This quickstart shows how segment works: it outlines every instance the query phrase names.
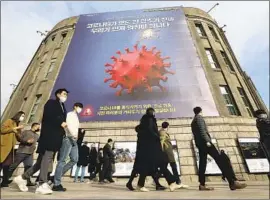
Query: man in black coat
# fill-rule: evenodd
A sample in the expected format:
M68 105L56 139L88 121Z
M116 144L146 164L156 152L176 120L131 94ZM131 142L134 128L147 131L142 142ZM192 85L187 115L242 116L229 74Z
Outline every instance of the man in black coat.
M270 120L266 112L265 111L260 109L260 110L255 111L255 116L257 117L256 124L258 130L260 135L260 141L264 151L265 151L267 158L270 164ZM268 178L270 178L270 174L268 174Z
M56 99L52 99L48 100L44 107L44 109L41 127L41 132L38 145L37 152L39 155L37 159L36 163L21 176L17 176L14 181L18 186L21 191L28 191L28 188L26 186L26 180L40 169L39 186L36 190L36 193L43 194L51 194L52 191L48 184L47 176L49 167L53 161L54 154L60 150L62 143L63 137L65 134L65 128L67 127L66 120L66 116L67 114L64 103L67 100L68 92L65 88L56 90L55 95Z
M109 138L107 143L103 148L103 165L101 175L102 173L101 180L99 180L100 183L104 183L104 180L107 179L110 183L114 183L115 182L112 178L112 161L114 158L114 153L112 151L113 140Z
M137 128L138 130L137 151L136 154L136 164L134 168L140 175L137 189L142 192L148 192L149 190L144 187L146 176L151 175L154 177L156 173L158 168L160 168L160 171L164 176L169 186L170 191L174 191L176 189L180 189L179 185L176 184L176 180L174 176L170 172L167 167L168 161L166 155L163 153L160 141L159 133L157 123L155 116L155 110L152 108L148 108L145 115L141 118L139 127Z
M211 141L211 137L208 131L207 126L204 119L202 115L202 110L200 107L196 107L193 109L195 116L191 124L192 132L194 137L195 143L199 151L199 158L200 156L199 165L199 181L200 183L199 190L212 190L215 188L207 187L205 184L205 173L207 162L207 155L209 154L215 161L222 172L225 176L229 183L229 186L231 190L240 189L246 188L246 184L242 184L234 180L233 176L234 175L225 169L229 167L228 166L224 166L220 155L218 151Z

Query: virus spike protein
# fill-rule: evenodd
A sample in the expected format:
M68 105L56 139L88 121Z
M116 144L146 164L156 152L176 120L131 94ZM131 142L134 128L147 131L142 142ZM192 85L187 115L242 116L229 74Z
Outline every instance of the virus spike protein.
M156 86L160 88L162 91L166 91L166 88L160 85L161 80L165 82L169 78L164 74L173 74L175 73L164 68L170 68L171 63L163 63L171 57L166 57L162 58L160 50L155 53L156 47L152 47L149 51L145 45L139 49L138 45L134 45L134 51L130 51L127 47L124 54L117 50L118 57L112 56L113 64L107 63L106 62L105 67L112 67L104 71L112 76L103 80L104 82L113 81L109 86L113 88L120 86L121 88L116 93L117 96L121 96L123 90L126 90L128 94L131 94L138 89L139 90L147 90L148 92L152 92L152 87Z

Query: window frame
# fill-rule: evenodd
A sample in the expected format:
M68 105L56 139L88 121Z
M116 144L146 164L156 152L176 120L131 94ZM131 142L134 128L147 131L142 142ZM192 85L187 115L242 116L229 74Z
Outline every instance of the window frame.
M205 48L205 50L206 56L210 65L212 69L221 69L216 56L211 48ZM210 61L209 56L211 56L211 60L213 60L213 62ZM209 54L207 53L208 51L209 53ZM214 65L215 67L212 66Z
M219 85L220 92L223 97L226 108L227 106L228 111L231 116L241 116L241 114L239 110L235 100L229 87L227 86L229 85ZM223 93L222 89L226 90L225 91L225 93Z
M56 62L54 59L50 64L50 65L46 73L45 78L46 79L48 79L49 75L54 71Z
M40 95L36 95L36 98L34 103L29 114L28 121L27 123L29 124L32 123L34 118L35 118L36 112L38 109L42 96L42 94L38 94ZM35 111L34 109L35 107Z
M208 24L208 28L212 36L216 41L220 41L216 31L215 30L213 26L209 25Z
M254 117L253 110L253 109L249 100L243 88L241 87L237 87L239 94L242 100L247 112L248 112L248 113L250 117Z
M202 23L198 22L194 22L196 31L200 38L201 37L205 37L206 39L207 36L203 26Z
M235 70L232 64L232 63L228 57L225 51L221 50L220 51L220 52L224 62L229 70L232 72L235 72Z

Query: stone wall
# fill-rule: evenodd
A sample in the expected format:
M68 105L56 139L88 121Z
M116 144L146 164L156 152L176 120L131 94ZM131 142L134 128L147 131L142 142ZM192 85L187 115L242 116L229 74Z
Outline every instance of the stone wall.
M267 175L266 174L260 175L248 174L236 140L239 137L258 137L258 134L254 119L236 118L229 118L213 117L206 119L211 136L216 139L220 149L224 149L228 154L230 158L237 177L241 177L247 180L256 181L268 180ZM181 178L183 182L197 182L198 180L196 163L195 159L195 155L192 144L192 135L190 125L192 118L185 118L183 119L171 119L167 120L170 124L169 133L170 131L171 138L177 140L178 149L180 158ZM93 142L100 142L101 147L106 143L108 138L111 138L115 141L136 141L137 139L134 127L139 123L136 121L126 121L124 122L104 122L82 123L80 126L86 130L84 141ZM221 176L208 176L206 181L221 181ZM160 127L162 122L161 120L157 122ZM68 172L66 176L70 176Z

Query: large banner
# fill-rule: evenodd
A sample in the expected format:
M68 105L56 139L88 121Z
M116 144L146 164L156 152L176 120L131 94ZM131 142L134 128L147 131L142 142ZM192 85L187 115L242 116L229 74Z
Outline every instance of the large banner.
M218 175L222 174L222 173L215 161L209 154L207 157L207 164L205 174L208 175ZM195 156L197 165L197 169L199 169L199 153L198 149L195 144L195 140L192 140L194 151L195 149ZM217 144L217 140L216 139L212 139L212 142L219 151L219 149Z
M265 153L262 148L260 142L258 138L238 138L239 145L243 156L247 167L250 174L251 173L265 173L269 172L269 163L266 157Z
M81 121L101 121L138 120L148 107L155 107L158 118L166 118L189 117L193 116L193 107L202 106L205 116L219 116L201 63L195 48L182 7L164 9L138 10L81 15L76 25L76 29L70 44L52 94L59 88L67 88L70 92L66 106L71 109L74 102L82 102L85 106L81 116Z
M116 154L115 165L116 172L112 175L116 177L126 176L130 176L131 172L132 172L133 166L135 160L137 143L135 142L115 142L114 145L115 150ZM180 167L178 150L176 140L172 140L173 150L174 155L176 162L179 175L181 174L180 171ZM172 172L170 165L168 165L168 169Z

